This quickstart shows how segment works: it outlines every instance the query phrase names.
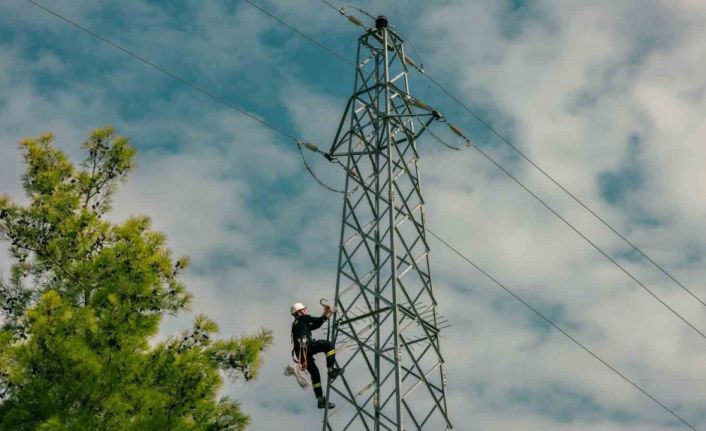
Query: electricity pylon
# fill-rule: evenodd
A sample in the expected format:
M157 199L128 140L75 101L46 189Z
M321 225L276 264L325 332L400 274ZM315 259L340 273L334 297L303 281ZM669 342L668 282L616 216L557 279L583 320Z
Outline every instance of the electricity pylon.
M324 431L358 430L446 430L452 428L447 409L444 364L440 343L440 324L429 265L429 247L425 230L424 203L418 173L419 156L415 142L433 121L442 119L440 114L409 94L408 67L417 65L405 54L402 40L383 17L378 17L374 28L368 29L359 39L354 93L349 99L329 155L346 167L346 177L335 301L338 311L331 324L329 337L337 343L337 361L345 373L327 386L327 395L340 406L324 412Z

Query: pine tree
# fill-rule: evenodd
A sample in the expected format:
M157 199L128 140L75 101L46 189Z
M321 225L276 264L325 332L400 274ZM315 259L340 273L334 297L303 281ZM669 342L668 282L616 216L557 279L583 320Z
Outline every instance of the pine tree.
M74 166L65 153L55 148L51 134L19 143L27 168L21 182L29 199L27 206L15 204L6 196L0 196L0 236L8 241L13 263L7 280L0 280L0 310L3 324L0 334L0 430L243 430L249 421L237 402L219 395L224 374L233 379L255 379L263 352L272 342L271 332L264 330L252 336L215 340L216 324L204 316L197 317L192 329L158 343L153 341L163 317L187 309L192 299L179 277L188 264L187 258L174 259L163 235L151 229L149 217L132 217L118 224L106 220L115 190L134 167L135 151L126 138L116 135L112 127L94 130L83 146L87 156L80 166Z

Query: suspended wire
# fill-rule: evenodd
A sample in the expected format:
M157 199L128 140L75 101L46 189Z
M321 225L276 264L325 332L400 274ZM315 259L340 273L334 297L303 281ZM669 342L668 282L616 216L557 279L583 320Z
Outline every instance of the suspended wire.
M298 141L297 146L302 161L305 168L314 180L322 187L332 192L341 194L345 194L345 192L341 190L336 189L330 186L323 181L318 177L310 166L306 158L302 149L302 143Z
M326 0L320 0L325 4L340 14L344 16L349 17L350 16L346 14L345 9L348 8L356 10L361 13L374 20L377 18L363 9L356 6L345 4L339 7ZM364 26L362 22L358 25Z
M506 144L522 158L558 187L567 195L582 207L629 246L688 294L702 305L706 307L706 301L702 299L680 281L670 272L652 258L602 217L582 200L570 191L516 146L514 145L490 124L477 114L454 94L426 72L422 67L417 67L411 65L421 74L455 102L505 144ZM338 10L326 0L320 0L337 10Z
M363 9L359 7L351 5L345 5L340 9L344 9L345 7L350 8L356 10L365 15L373 20L377 19L376 18L376 17Z
M661 272L702 305L706 307L706 302L681 282L673 275L609 223L583 201L565 187L527 155L496 130L490 123L484 120L454 94L445 87L425 71L421 59L421 55L414 44L409 40L406 41L412 46L420 60L420 65L409 64L438 88L466 111L493 134L514 151L522 158L558 187L567 195L582 207L601 223ZM373 19L375 19L371 14L359 8L353 8ZM320 0L335 9L337 8L326 0ZM343 14L343 7L338 11Z
M83 31L145 64L175 79L226 106L255 120L281 134L295 141L301 153L301 145L307 145L283 130L236 106L169 71L113 42L48 8L32 0L26 0L30 3ZM475 268L553 327L611 370L650 399L694 431L698 431L695 427L634 382L589 349L555 323L524 300L492 276L431 230L427 229L428 232L444 245L458 255ZM333 189L332 191L341 193L340 191ZM473 147L480 151L474 144ZM305 167L309 164L305 162ZM324 0L325 3L330 4ZM310 171L312 175L316 176Z
M338 12L341 13L343 8L340 9L330 2L326 0L321 0L322 2Z
M483 125L525 159L593 215L622 239L631 247L637 251L701 304L706 306L705 302L668 272L638 248L586 205L565 188L498 132L488 123L476 114L451 92L447 90L437 81L426 73L421 67L411 64L417 70L467 111ZM598 251L603 255L676 316L706 340L706 335L692 324L680 314L667 304L627 270L551 207L501 165L474 144L472 146L524 189ZM326 0L320 0L344 15L343 8L338 9ZM444 143L444 145L452 149L457 150L454 146ZM443 142L438 136L432 135L436 140ZM452 127L455 133L460 135L457 128ZM468 144L472 142L464 136ZM285 24L292 29L291 25Z
M461 151L465 149L466 148L454 146L448 143L437 135L430 129L427 129L427 131L437 142L450 149L456 151Z
M496 285L501 288L519 302L583 350L610 370L661 407L689 428L695 431L698 430L682 417L624 374L577 339L548 317L486 271L448 242L440 237L427 227L426 231L441 243L489 279Z
M43 5L33 0L26 0L30 3L40 8L67 23L87 33L110 46L119 50L133 58L170 77L184 84L231 109L252 119L282 135L294 141L301 152L300 141L294 135L255 115L245 110L206 90L192 82L160 66L146 58L133 52L74 21ZM302 154L302 158L306 170L319 185L330 191L340 193L340 191L329 186L319 179ZM270 15L274 19L278 18ZM286 25L287 24L279 20L279 21ZM261 9L265 14L267 12ZM306 35L299 33L305 37ZM257 7L254 3L253 6Z
M350 60L343 55L323 44L306 34L297 29L278 17L274 15L256 3L250 0L243 0L247 3L259 10L263 13L299 35L320 48L325 50L332 55L349 64L354 66L355 64Z
M333 9L341 15L347 18L351 22L356 25L364 28L369 29L362 21L355 16L346 13L344 6L338 8L334 5L328 1L322 0L322 2ZM370 16L370 15L358 8L352 6L352 8L360 10L363 13Z
M38 7L71 25L89 34L99 40L117 49L139 61L162 73L167 75L218 102L242 114L247 116L265 126L292 140L297 140L295 136L247 111L223 99L178 75L135 53L70 19L47 7L33 0L26 0L30 3Z
M513 150L522 158L558 187L566 194L587 211L595 218L666 276L692 297L704 306L706 306L706 302L683 284L673 275L622 234L585 203L560 183L517 147L473 111L457 97L424 71L420 72L443 92L453 100L490 131L505 144Z
M365 28L369 28L361 21L354 16L346 13L345 9L347 8L355 10L363 14L374 21L377 19L374 15L359 7L351 5L343 5L339 8L338 8L327 0L321 0L322 2L338 12L339 14L344 16L357 25ZM412 47L420 63L420 66L411 65L423 73L423 60L421 54L414 43L408 39L393 25L389 24L396 32L406 43ZM283 24L285 25L291 28L290 24ZM321 44L316 40L317 45Z
M448 143L440 137L433 131L432 132L431 127L427 127L426 132L439 143L449 149L456 151L461 151L468 147L468 143L465 147L460 147L452 145ZM423 122L422 124L421 120L417 119L417 122L423 127L424 127Z
M624 273L663 306L688 326L706 341L706 335L682 315L669 305L628 270L618 262L559 213L544 200L531 190L521 181L498 162L494 158L484 151L463 134L458 128L449 123L448 126L465 141L468 146L474 149L516 183L536 200L577 234L590 245ZM457 149L449 144L443 143L449 148ZM443 142L437 135L436 139Z

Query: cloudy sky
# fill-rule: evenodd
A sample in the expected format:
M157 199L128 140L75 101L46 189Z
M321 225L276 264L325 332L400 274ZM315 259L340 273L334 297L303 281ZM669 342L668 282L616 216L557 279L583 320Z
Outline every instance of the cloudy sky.
M178 254L189 254L195 263L186 278L195 299L194 310L217 319L224 335L249 333L264 325L277 333L258 382L226 388L253 417L252 430L316 429L320 420L311 395L280 374L289 354L289 304L297 300L310 303L333 294L341 198L320 188L304 173L292 141L130 58L23 0L0 1L0 190L21 200L19 177L23 169L15 143L23 137L53 131L60 146L78 160L82 141L90 129L111 123L139 149L138 168L117 199L115 219L138 213L150 215ZM706 3L700 0L492 1L385 1L354 3L374 14L384 14L415 44L427 71L700 297L705 298L706 219L706 73ZM477 152L452 153L427 138L419 143L429 226L697 428L706 430L706 342ZM445 335L450 411L459 430L666 430L687 428L518 303L437 242L432 242L432 264L440 307L453 325ZM353 84L351 67L307 42L246 3L237 0L96 2L85 0L43 0L46 5L298 136L328 147ZM704 308L627 246L424 79L414 75L411 92L441 110L506 167L695 326L706 331ZM316 0L259 0L270 10L353 60L358 29ZM340 173L324 161L312 159L313 167L334 184L341 185ZM165 321L163 335L188 327L191 315ZM7 271L8 259L1 256L0 271Z

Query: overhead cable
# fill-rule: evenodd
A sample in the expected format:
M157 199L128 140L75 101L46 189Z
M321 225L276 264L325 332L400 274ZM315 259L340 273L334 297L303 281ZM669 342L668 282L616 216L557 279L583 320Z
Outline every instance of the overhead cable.
M514 145L487 122L486 122L457 97L424 71L420 72L443 92L471 115L504 143L507 145L522 158L563 191L567 195L575 201L601 223L661 272L702 305L706 307L706 302L697 295L682 283L672 274L626 237L610 224L601 216L559 182L516 146Z
M302 161L305 168L314 180L322 187L332 192L341 194L345 194L345 191L333 188L324 182L318 177L309 164L306 158L302 149L302 145L303 145L310 149L312 149L308 146L312 144L308 144L298 141L297 142L297 147Z
M606 252L548 204L509 171L498 162L483 151L476 145L469 145L482 154L485 158L489 160L499 169L508 176L564 223L631 279L663 306L688 326L702 338L706 341L706 335L699 329L673 308L669 305L629 271ZM413 67L433 82L438 87L459 103L462 103L453 94L447 91L435 80L430 76L420 67L413 62L408 62L406 57L405 62ZM491 126L466 107L468 111L492 132L518 151L520 151L504 138ZM448 123L450 129L465 140L468 146L472 141L463 134L460 129L452 124ZM693 297L702 304L706 305L700 298L670 275L673 280ZM662 267L658 265L651 259L648 259L664 272L668 274ZM448 147L455 150L460 149L444 143ZM435 135L431 135L438 141L443 142ZM569 192L558 183L555 183L568 193ZM629 240L628 244L637 249ZM334 8L342 13L343 8L338 9ZM322 1L330 5L326 0L320 0ZM537 165L532 162L535 167L539 168ZM627 241L622 235L619 236ZM288 27L293 28L289 23ZM530 163L531 160L525 157ZM597 216L592 210L591 213ZM279 18L277 22L282 22ZM585 208L590 209L584 205Z
M326 0L321 0L322 2L334 10L335 10L339 12L344 8L340 8L340 9L330 2Z
M427 231L448 248L461 257L521 303L530 309L553 327L575 343L592 356L638 390L694 431L699 431L675 412L608 363L590 350L548 318L490 275L485 271L432 231L427 229ZM32 0L27 1L41 8L47 12L80 29L138 60L160 71L225 105L256 120L266 126L297 142L299 149L302 143L293 136L238 107L233 105L168 71L146 59L133 53L109 40Z
M254 120L284 136L296 141L295 136L251 113L246 110L235 105L206 90L192 82L162 67L142 56L135 53L89 29L80 24L33 0L26 0L30 3L38 7L71 25L87 33L101 41L117 49L139 61L162 73L167 75L218 102Z
M522 188L549 211L566 225L631 279L646 292L706 341L706 334L699 329L681 314L664 301L663 299L641 281L626 268L618 262L574 225L534 192L496 160L486 152L476 145L459 129L450 123L448 123L449 128L464 140L468 146L473 148ZM457 150L458 148L446 143L437 136L433 137L448 147Z
M306 34L299 30L273 14L268 11L256 3L250 0L243 0L247 3L259 10L263 13L299 35L320 48L326 50L330 54L335 56L341 60L349 64L354 66L355 64L343 55L339 53Z
M557 180L532 159L492 126L489 122L485 120L477 114L457 96L426 72L424 68L413 63L407 63L409 64L439 89L467 112L501 141L508 146L523 159L548 179L567 195L624 242L694 299L704 306L706 306L706 302L680 281L671 272L666 269L640 248L594 210ZM335 9L337 8L326 0L320 0L322 1ZM367 15L370 16L367 12L361 11ZM413 44L414 49L418 52L416 48Z
M186 85L225 106L256 121L282 135L292 140L297 146L301 153L301 146L302 142L292 134L277 126L242 108L235 105L190 81L170 71L148 59L114 42L71 19L33 0L26 0L30 3L42 9L48 13L77 28L89 34L95 38L148 66ZM340 192L319 179L302 154L302 158L306 170L318 184L329 191ZM277 19L273 15L272 18Z
M424 68L413 63L408 63L421 74L467 112L494 135L513 150L523 159L532 166L564 192L568 196L582 207L596 219L611 231L646 260L688 294L702 305L706 307L706 301L702 299L695 293L681 282L676 277L620 232L587 204L573 193L547 172L526 154L513 144L492 126L492 125L477 114L458 97L446 88L439 82L426 72ZM336 7L326 0L320 0L333 8L340 11Z
M472 266L499 287L535 314L544 321L562 334L599 362L632 386L692 430L697 431L695 427L681 416L650 393L632 380L580 341L565 330L559 325L520 296L486 271L448 242L429 229L427 227L427 232L458 256Z

